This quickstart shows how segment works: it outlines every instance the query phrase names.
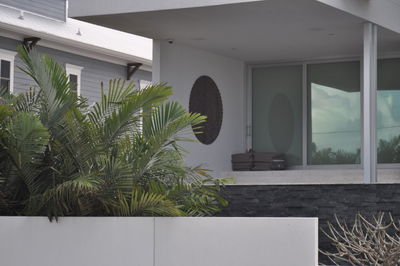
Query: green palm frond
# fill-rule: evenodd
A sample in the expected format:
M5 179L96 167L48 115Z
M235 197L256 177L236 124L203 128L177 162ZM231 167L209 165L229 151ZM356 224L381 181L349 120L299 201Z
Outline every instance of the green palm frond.
M89 214L93 212L93 209L87 208L88 206L93 207L92 203L95 201L94 196L98 193L101 186L102 180L98 179L94 173L89 175L79 175L67 181L65 181L52 187L48 187L41 193L33 194L26 202L26 206L24 212L28 215L46 215L50 218L68 215L73 213L78 214Z
M165 84L153 84L141 90L136 90L133 83L119 80L111 80L106 89L101 83L101 101L92 107L87 106L87 100L76 95L72 90L63 67L55 62L52 58L19 47L20 56L25 66L20 68L36 82L35 88L18 95L10 94L6 89L0 89L0 214L7 213L30 215L46 215L51 219L69 215L176 216L191 215L196 216L211 215L227 204L220 192L221 183L214 180L199 168L191 168L186 165L184 149L180 145L180 141L192 141L192 131L197 132L206 119L203 115L187 113L182 106L175 102L165 103L173 89Z
M4 147L7 147L6 152L17 169L22 169L25 164L34 163L40 159L47 146L49 139L49 135L47 130L36 116L29 113L19 112L9 123L7 127L8 131L8 136L2 139Z
M174 202L169 200L165 199L165 195L155 193L151 192L146 192L139 188L134 188L131 193L130 198L122 194L118 194L117 201L113 210L113 215L122 216L183 216L184 214Z
M27 91L27 92L19 94L20 95L16 96L13 104L15 109L15 111L20 112L18 111L29 112L38 113L40 109L39 106L40 95L37 93L36 89L32 88Z
M153 86L149 86L146 90L134 91L132 82L126 86L124 82L116 81L110 82L107 96L103 93L101 103L96 103L93 109L88 115L91 122L95 125L102 137L102 141L109 147L116 143L121 137L125 136L128 132L137 131L139 130L139 123L143 114L143 110L151 110L151 108L166 100L171 94L171 88L165 85Z
M40 117L43 124L51 130L58 130L58 124L63 118L64 114L72 108L76 106L77 102L75 93L71 89L68 79L62 66L56 63L51 57L44 55L40 55L34 50L28 51L26 47L20 46L18 49L19 55L26 65L20 69L33 78L40 90Z
M144 123L143 130L143 136L137 136L138 139L143 138L143 141L146 145L140 155L135 161L136 167L139 171L138 175L142 175L150 169L152 168L165 166L168 167L176 164L171 164L171 160L182 159L177 157L181 156L182 151L177 142L188 139L182 137L191 132L191 126L195 127L199 124L205 121L205 117L198 114L190 114L184 111L182 106L175 102L171 102L160 106L154 110L151 117ZM169 151L170 148L174 151Z

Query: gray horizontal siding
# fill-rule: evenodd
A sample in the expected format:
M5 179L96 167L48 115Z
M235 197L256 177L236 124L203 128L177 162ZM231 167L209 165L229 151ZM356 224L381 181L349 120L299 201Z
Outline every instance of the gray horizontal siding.
M38 51L41 53L50 55L60 64L65 65L66 63L76 65L83 67L81 75L81 92L82 96L88 98L90 102L98 101L100 98L100 83L103 82L106 86L110 79L126 79L126 66L114 64L65 52L53 49L38 46ZM35 85L32 79L17 67L23 64L20 58L17 57L15 61L14 84L14 92L17 93L22 92ZM15 51L16 47L19 43L18 41L2 37L0 37L0 48ZM140 70L134 74L132 80L136 81L141 80L151 81L151 72Z
M42 15L59 20L65 21L66 17L66 0L0 0L0 3L6 5L14 7L23 10Z

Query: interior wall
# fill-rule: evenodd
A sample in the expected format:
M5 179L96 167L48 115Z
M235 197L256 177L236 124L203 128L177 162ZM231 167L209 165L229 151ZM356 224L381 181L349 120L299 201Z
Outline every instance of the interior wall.
M231 169L231 153L245 152L245 63L242 61L222 56L205 51L173 43L171 44L165 41L155 41L154 46L153 64L156 71L153 75L153 81L157 81L166 82L174 88L174 93L171 100L178 101L188 110L191 89L196 79L203 75L207 75L213 79L217 85L221 95L223 107L223 115L222 126L219 135L215 141L209 145L205 145L199 142L191 143L184 143L184 146L188 151L187 161L189 165L194 166L201 164L206 168L212 170L214 176L219 176L220 171L226 171ZM191 135L195 140L195 135Z

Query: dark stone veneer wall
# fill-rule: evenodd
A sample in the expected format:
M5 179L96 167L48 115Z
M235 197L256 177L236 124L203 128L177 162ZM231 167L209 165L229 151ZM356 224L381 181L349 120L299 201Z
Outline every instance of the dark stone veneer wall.
M352 221L356 213L360 213L367 216L382 211L391 213L395 219L400 219L400 184L337 184L327 185L277 185L227 186L224 190L230 205L223 210L219 216L232 217L318 217L320 229L326 228L327 221L334 221L334 213L340 218ZM328 239L319 231L319 247L323 250L331 249ZM324 263L329 262L320 253L320 261Z

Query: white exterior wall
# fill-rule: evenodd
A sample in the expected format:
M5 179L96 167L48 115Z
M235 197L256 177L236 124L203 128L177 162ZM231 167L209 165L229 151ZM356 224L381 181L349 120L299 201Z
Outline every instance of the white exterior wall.
M201 164L206 168L214 171L213 176L219 176L220 171L229 171L231 168L231 154L245 151L245 66L244 62L234 59L218 55L208 52L175 44L170 44L166 42L156 42L153 57L153 81L157 81L166 82L174 88L174 94L171 100L178 101L188 109L191 89L196 79L203 75L207 75L211 77L217 85L221 95L223 106L223 118L221 130L217 139L211 145L204 145L199 142L193 143L185 143L184 146L190 153L187 157L188 165L195 166Z
M119 266L240 266L248 265L255 266L271 265L276 266L308 266L317 265L318 253L318 218L163 218L141 217L71 217L61 218L59 222L50 223L46 217L0 217L0 265L9 266Z

